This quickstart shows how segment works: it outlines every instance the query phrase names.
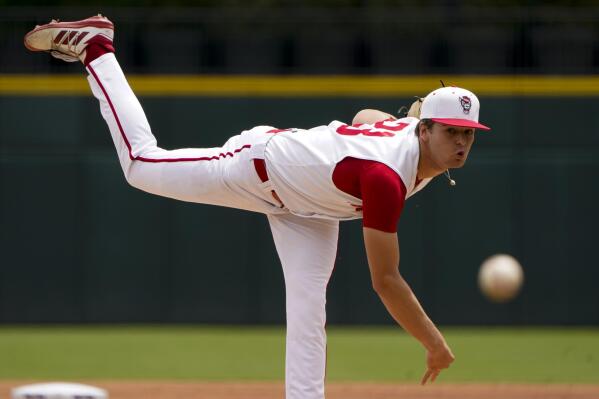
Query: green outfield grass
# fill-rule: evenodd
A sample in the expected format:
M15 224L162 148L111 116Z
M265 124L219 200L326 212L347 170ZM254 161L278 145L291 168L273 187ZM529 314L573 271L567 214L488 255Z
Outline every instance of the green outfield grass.
M283 380L284 371L284 330L279 327L151 327L0 327L0 379L185 379L208 380ZM599 329L525 328L445 328L444 332L457 358L455 364L440 377L442 382L512 382L599 383ZM329 333L328 380L417 382L424 369L424 352L418 343L397 328L350 328L330 327Z

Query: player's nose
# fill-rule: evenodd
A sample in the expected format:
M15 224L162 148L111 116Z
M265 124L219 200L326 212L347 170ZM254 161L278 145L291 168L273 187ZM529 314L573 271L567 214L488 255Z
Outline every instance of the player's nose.
M467 142L467 140L466 133L462 132L459 133L455 135L456 144L460 146L464 146Z

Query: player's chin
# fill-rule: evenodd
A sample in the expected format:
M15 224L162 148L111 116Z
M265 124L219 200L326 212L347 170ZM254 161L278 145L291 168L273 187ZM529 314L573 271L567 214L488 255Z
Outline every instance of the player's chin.
M448 169L455 169L463 167L465 165L466 161L467 158L464 156L462 157L458 157L451 159L448 163Z

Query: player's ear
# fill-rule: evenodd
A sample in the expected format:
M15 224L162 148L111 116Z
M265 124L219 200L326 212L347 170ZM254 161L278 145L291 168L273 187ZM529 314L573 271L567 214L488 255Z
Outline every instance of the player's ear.
M430 129L425 123L419 123L418 125L419 133L418 135L421 140L425 142L428 142L429 139Z

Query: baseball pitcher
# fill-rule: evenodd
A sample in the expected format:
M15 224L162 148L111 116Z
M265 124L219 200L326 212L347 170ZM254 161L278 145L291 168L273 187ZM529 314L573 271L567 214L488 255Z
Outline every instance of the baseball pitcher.
M400 254L396 227L406 199L422 189L435 177L464 165L474 140L475 129L489 130L479 122L479 101L471 91L455 87L444 87L432 92L414 104L406 117L398 119L378 110L361 110L350 124L337 121L310 129L280 129L270 126L257 126L232 137L221 147L166 150L159 147L140 104L130 87L115 57L113 45L114 25L101 15L74 22L53 22L35 28L24 37L25 46L31 51L45 51L65 61L80 61L85 65L92 92L99 102L101 113L109 128L125 178L130 185L150 193L185 201L230 207L263 213L268 218L284 274L286 289L287 334L286 341L286 399L323 399L326 357L325 306L327 284L333 270L337 246L339 221L361 218L363 222L363 235L373 287L394 319L423 345L427 353L426 369L421 382L434 381L440 372L453 362L454 357L443 336L427 315L399 271Z

